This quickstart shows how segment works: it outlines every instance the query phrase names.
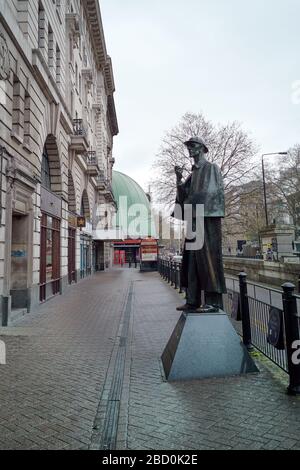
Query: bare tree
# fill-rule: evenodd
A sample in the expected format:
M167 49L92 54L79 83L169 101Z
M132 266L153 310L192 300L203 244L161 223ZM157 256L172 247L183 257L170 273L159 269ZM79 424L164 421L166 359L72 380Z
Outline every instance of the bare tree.
M192 136L201 136L206 142L209 149L208 160L219 164L224 180L224 184L226 204L226 224L225 231L235 233L237 229L234 225L240 222L239 211L239 199L240 195L236 188L242 185L245 181L249 181L253 175L254 165L254 156L257 151L256 145L249 135L243 130L238 122L234 122L223 125L215 125L201 114L185 113L178 125L165 134L153 168L155 176L152 182L156 198L159 202L164 203L167 207L171 207L175 200L176 186L174 167L176 165L182 167L184 177L190 172L192 163L183 143Z

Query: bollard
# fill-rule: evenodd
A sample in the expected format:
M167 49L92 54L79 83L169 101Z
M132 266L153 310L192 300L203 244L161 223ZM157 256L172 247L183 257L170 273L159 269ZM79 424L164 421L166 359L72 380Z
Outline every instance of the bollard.
M300 326L300 320L297 311L297 303L296 298L294 295L295 286L291 283L286 283L282 285L283 293L282 297L283 301L283 305L285 329L286 349L288 365L289 379L289 385L287 389L288 394L293 395L300 395L300 356L299 352L300 342L300 334L299 330Z
M176 281L176 264L177 263L173 262L173 281L172 285L174 286L175 289Z
M240 302L242 322L243 338L243 343L249 352L253 350L251 336L251 327L249 310L249 306L247 292L247 276L245 272L241 272L239 275L240 298Z
M179 293L183 293L181 278L181 264L179 264Z
M171 281L170 285L173 286L174 282L174 264L173 262L169 263L171 264Z
M178 265L175 261L175 283L174 287L177 291L178 285L178 277L177 279L178 273Z

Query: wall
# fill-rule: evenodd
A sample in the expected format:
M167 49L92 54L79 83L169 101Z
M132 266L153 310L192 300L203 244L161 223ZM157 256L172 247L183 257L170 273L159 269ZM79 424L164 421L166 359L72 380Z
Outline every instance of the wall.
M68 221L70 206L74 209L74 201L70 199L69 177L71 173L75 192L75 213L80 214L82 193L86 191L91 214L99 200L105 200L105 195L100 198L96 179L88 174L85 154L72 151L73 119L77 117L84 119L87 129L87 137L90 150L97 150L97 164L105 169L105 175L109 178L110 159L113 140L110 120L117 117L109 115L106 96L113 94L114 88L107 79L113 84L112 70L109 78L105 72L108 61L98 2L73 0L0 0L0 85L0 146L4 148L1 167L1 203L2 215L0 229L0 291L3 301L0 307L10 304L11 290L18 285L16 266L11 264L12 241L18 241L13 223L13 214L24 217L28 242L27 279L24 278L25 266L20 276L22 287L30 298L27 303L28 311L39 304L41 188L41 163L44 146L50 135L54 158L50 163L51 171L51 190L61 198L62 208L60 247L61 251L60 264L63 289L68 283ZM80 230L76 232L76 270L80 265ZM71 90L75 98L71 107ZM91 22L90 14L99 21ZM92 74L89 83L89 69Z
M223 260L225 273L237 276L241 271L245 271L248 275L248 279L257 282L269 284L270 286L279 287L286 282L291 282L295 284L298 289L298 280L300 276L300 264L294 264L271 262L263 261L263 260L235 258L224 257Z

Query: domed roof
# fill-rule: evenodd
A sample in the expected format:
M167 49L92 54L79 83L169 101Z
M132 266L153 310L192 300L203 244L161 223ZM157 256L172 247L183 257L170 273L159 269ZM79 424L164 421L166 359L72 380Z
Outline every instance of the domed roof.
M149 201L144 191L138 183L130 177L118 171L112 171L112 186L113 192L115 199L118 203L120 196L126 196L127 198L128 208L134 204L144 204L150 211L150 206Z
M155 236L155 232L154 223L152 219L150 204L145 192L137 182L127 175L118 171L112 171L112 186L113 194L118 206L118 211L116 217L116 225L122 227L128 237L136 238L132 232L136 231L136 236L146 237L150 235ZM140 207L142 211L138 211Z

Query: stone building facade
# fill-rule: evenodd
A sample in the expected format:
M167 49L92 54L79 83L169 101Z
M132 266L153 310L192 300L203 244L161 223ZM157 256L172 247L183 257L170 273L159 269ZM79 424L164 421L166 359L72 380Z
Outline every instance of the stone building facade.
M114 102L114 79L111 59L107 53L99 4L98 0L0 0L0 166L1 178L0 197L1 215L0 238L0 275L1 313L0 324L7 324L17 312L29 311L52 296L63 292L72 283L110 264L112 247L109 242L93 237L93 228L110 229L116 208L111 186L113 159L113 137L119 132Z

